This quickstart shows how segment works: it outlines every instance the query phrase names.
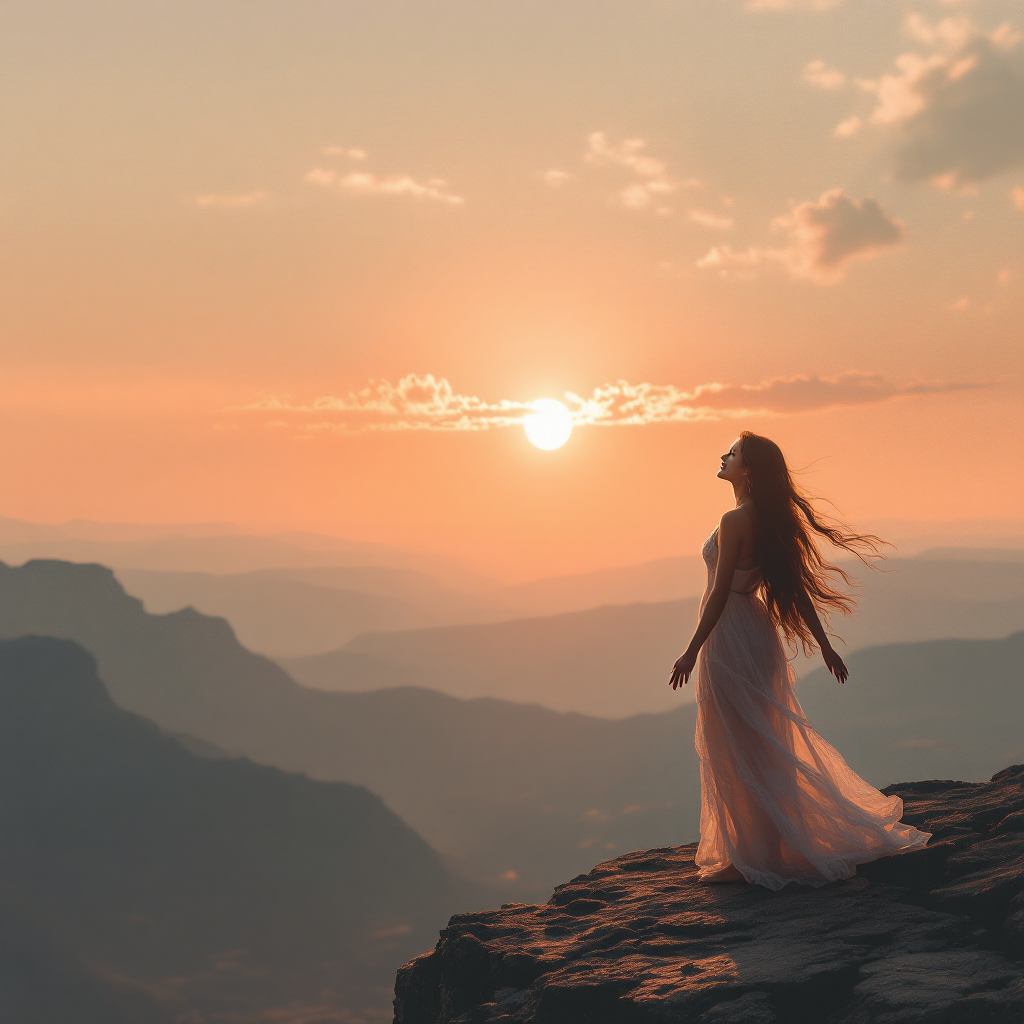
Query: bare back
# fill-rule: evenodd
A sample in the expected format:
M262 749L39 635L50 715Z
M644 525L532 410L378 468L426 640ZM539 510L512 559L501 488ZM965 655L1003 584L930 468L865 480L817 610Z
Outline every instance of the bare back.
M753 568L758 564L757 557L757 546L759 531L759 526L756 508L752 502L746 501L725 514L731 521L740 541L736 569L747 570ZM718 537L716 532L716 545L718 542Z

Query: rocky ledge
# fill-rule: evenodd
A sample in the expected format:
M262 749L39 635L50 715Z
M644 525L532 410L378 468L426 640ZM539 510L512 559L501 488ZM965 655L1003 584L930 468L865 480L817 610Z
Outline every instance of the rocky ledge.
M778 892L740 884L710 886L697 882L693 846L637 852L603 864L559 887L545 906L509 904L496 911L453 917L434 950L401 967L396 983L395 1024L635 1024L682 1022L709 1024L856 1024L867 1022L950 1024L1020 1024L1024 1017L1024 769L1023 764L1001 771L989 783L921 782L890 787L905 800L904 820L934 834L927 849L863 865L855 879L819 888L790 886Z

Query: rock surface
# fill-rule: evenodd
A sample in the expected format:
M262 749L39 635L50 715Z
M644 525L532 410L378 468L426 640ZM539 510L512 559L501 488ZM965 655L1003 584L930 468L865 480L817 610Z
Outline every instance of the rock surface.
M394 1024L634 1024L682 1022L705 1024L857 1024L864 1022L951 1024L1021 1024L1024 1012L1024 764L1000 771L989 783L921 782L890 787L905 800L904 820L934 834L927 849L862 866L856 878L819 888L790 886L779 892L741 884L710 886L697 882L693 845L635 853L608 862L556 889L547 905L509 904L496 911L453 917L435 948L398 971Z

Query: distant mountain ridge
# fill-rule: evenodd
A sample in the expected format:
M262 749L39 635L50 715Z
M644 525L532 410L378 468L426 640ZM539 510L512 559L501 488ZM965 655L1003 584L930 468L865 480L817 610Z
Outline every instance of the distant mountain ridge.
M344 642L362 632L415 627L452 620L439 607L434 614L417 603L395 597L319 585L277 575L273 570L242 574L168 573L120 568L116 575L130 593L144 598L147 610L162 614L190 606L203 613L226 618L246 647L277 656L295 656L335 642ZM472 620L471 603L463 597L453 618ZM421 603L437 609L446 593L426 596Z
M615 718L666 710L692 698L690 693L672 693L667 684L672 665L686 643L696 621L696 598L670 602L599 607L582 611L489 624L374 633L358 636L338 652L279 661L292 677L305 685L334 690L368 690L391 684L393 678L463 698L489 697L541 704L552 709Z
M357 689L389 683L395 672L366 662L343 657L333 667L325 656L366 634L503 622L573 613L610 605L653 604L696 597L704 589L705 567L697 553L507 585L491 579L455 559L383 545L301 533L252 536L226 524L167 526L73 522L52 527L0 518L0 557L15 563L36 557L100 562L114 567L130 593L143 599L148 610L161 614L190 606L205 614L227 618L242 642L252 650L280 659L317 656L318 661L287 666L307 684L329 689ZM924 560L946 565L924 592L932 604L923 617L948 624L956 614L960 628L929 631L919 624L903 633L865 631L854 646L948 635L993 636L1024 625L1024 614L1015 623L999 618L996 630L979 629L976 620L985 618L988 610L974 605L979 598L959 593L958 573L976 571L951 565L952 560L987 564L990 583L999 588L997 560L1012 566L1020 579L1024 547L997 559L998 548L948 549ZM894 559L900 572L922 576L920 541L970 537L977 543L995 544L1014 523L1010 521L947 524L884 523L879 529L915 557ZM464 681L447 692L504 695L495 685L467 689ZM868 574L865 595L869 602L887 590ZM624 713L578 703L551 705L602 714ZM1014 598L992 597L993 601L1023 602L1019 578ZM884 623L905 618L890 616L884 607L875 618ZM643 707L654 712L669 705L654 703Z
M680 699L666 685L671 665L688 640L696 623L697 601L691 600L602 607L560 615L485 624L373 633L357 637L336 652L278 661L302 684L330 690L366 690L405 682L428 686L461 698L490 697L535 701L555 709L613 717L672 709ZM946 638L997 638L1024 628L1024 564L911 558L890 560L888 572L875 572L861 567L857 609L851 618L835 617L831 629L845 640L842 653L880 644ZM820 661L797 658L793 665L802 675L812 671Z
M389 975L459 907L482 896L449 874L429 846L367 790L343 783L316 782L241 759L198 759L150 723L115 706L97 677L93 657L67 640L27 637L0 643L0 906L0 979L10 971L13 958L35 949L50 973L78 992L91 990L99 1005L143 1003L133 1019L222 1020L277 1013L282 1020L338 1020L389 1005ZM7 985L0 988L0 1018L13 1021L80 1019L74 1007L40 1017L40 1005L13 1010ZM17 999L43 1004L53 995L24 986Z
M487 622L514 617L514 610L491 598L443 587L435 578L408 570L363 566L311 566L306 568L272 569L230 574L173 572L119 568L115 573L128 592L144 600L147 610L160 614L191 607L206 614L228 618L241 641L249 648L276 657L296 656L340 646L361 633L469 622Z
M1024 631L994 640L943 639L872 647L857 652L848 659L851 675L846 685L839 686L825 668L819 668L799 682L796 693L808 718L858 773L880 788L904 777L942 777L979 781L988 778L1000 764L1024 762L1024 685L1021 668L1024 663Z
M296 657L333 650L364 633L490 623L569 613L606 605L675 600L702 592L706 572L700 558L671 558L638 565L570 576L547 578L516 586L494 585L469 592L442 585L439 580L424 573L380 566L316 566L270 569L241 573L174 572L118 567L115 574L129 592L143 599L148 610L160 614L190 606L206 614L228 618L243 644L275 658Z

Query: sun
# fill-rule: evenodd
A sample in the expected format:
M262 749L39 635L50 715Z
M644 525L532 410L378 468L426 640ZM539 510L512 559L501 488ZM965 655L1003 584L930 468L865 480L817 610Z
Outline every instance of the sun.
M538 448L544 450L555 450L565 444L572 432L572 418L570 412L562 403L552 399L543 398L529 403L534 412L524 417L522 422L529 441Z

